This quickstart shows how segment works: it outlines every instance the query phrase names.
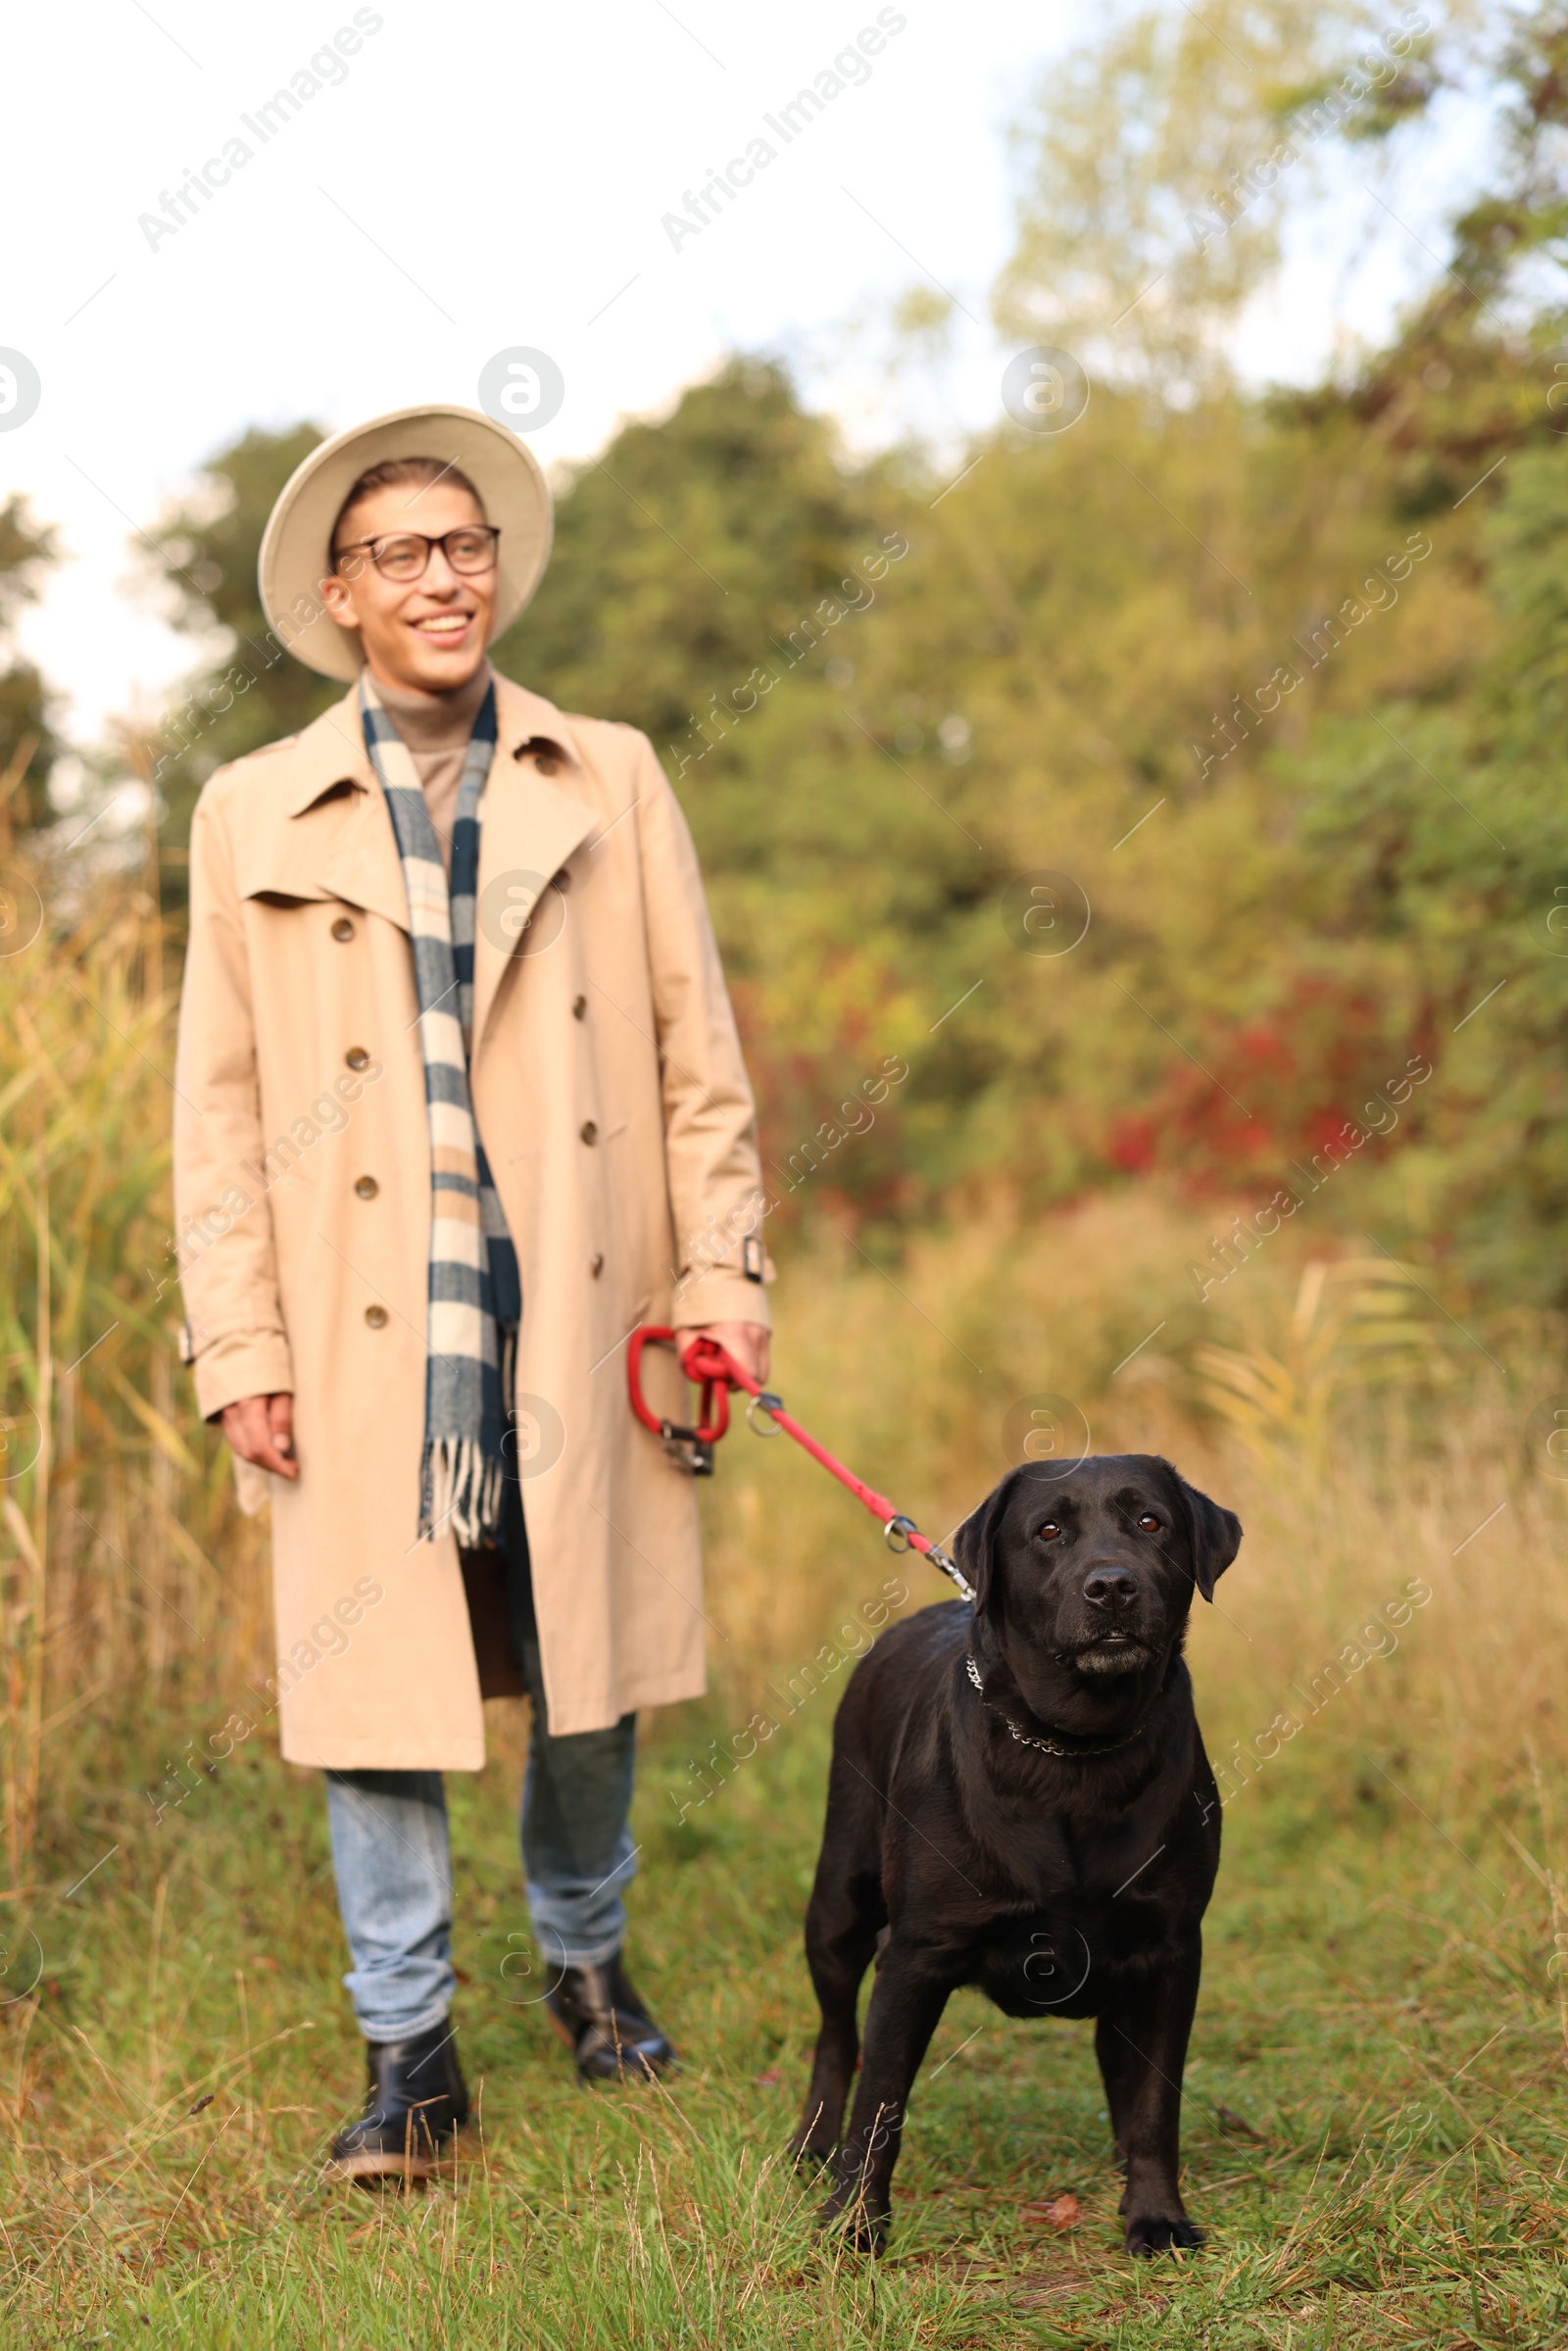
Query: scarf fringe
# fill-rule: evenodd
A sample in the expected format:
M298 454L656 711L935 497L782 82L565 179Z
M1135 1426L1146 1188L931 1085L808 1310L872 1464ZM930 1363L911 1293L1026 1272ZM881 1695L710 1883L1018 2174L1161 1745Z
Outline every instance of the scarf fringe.
M462 1548L476 1548L501 1531L505 1467L500 1459L486 1456L479 1439L466 1437L434 1439L426 1449L419 1531L420 1538L432 1538L436 1533L450 1531Z

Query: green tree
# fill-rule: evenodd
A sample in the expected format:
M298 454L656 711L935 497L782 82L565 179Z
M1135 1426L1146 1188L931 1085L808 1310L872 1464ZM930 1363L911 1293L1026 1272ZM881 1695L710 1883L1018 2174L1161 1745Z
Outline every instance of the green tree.
M45 817L47 778L60 746L49 721L49 692L35 666L16 653L9 639L21 607L36 599L41 574L59 558L53 528L33 522L25 499L14 494L0 509L0 840L13 828L26 831Z
M561 493L552 567L539 597L495 650L502 669L532 681L566 707L624 719L649 731L674 765L705 751L704 720L720 735L729 689L738 685L837 583L871 523L871 486L843 466L831 423L806 413L778 365L743 357L684 394L668 418L623 426L601 457L573 469Z
M218 765L302 728L342 691L277 648L261 608L256 572L261 542L274 501L290 475L323 437L316 426L303 422L277 434L255 427L206 462L195 494L167 517L150 566L174 627L209 642L217 631L224 648L217 664L198 671L145 749L151 772L165 803L164 840L177 849L183 843L200 786Z
M1160 393L1216 383L1229 373L1222 334L1280 265L1282 223L1319 179L1343 132L1395 126L1420 111L1429 86L1426 30L1444 9L1395 11L1372 0L1213 0L1201 9L1142 6L1052 63L1013 136L1021 171L1016 246L993 292L993 312L1004 335L1068 344L1097 371L1144 379Z
M1320 731L1286 780L1298 792L1303 855L1339 879L1335 925L1431 1032L1446 1075L1418 1136L1423 1214L1431 1239L1497 1294L1568 1302L1562 1243L1568 1220L1565 1056L1568 1047L1568 844L1563 747L1568 716L1568 455L1561 349L1568 217L1563 132L1568 122L1568 12L1552 4L1508 22L1493 68L1501 128L1493 184L1453 223L1450 267L1346 394L1329 389L1302 408L1316 436L1344 445L1355 435L1384 454L1383 490L1390 509L1446 518L1459 502L1474 517L1475 627L1420 692L1403 691Z

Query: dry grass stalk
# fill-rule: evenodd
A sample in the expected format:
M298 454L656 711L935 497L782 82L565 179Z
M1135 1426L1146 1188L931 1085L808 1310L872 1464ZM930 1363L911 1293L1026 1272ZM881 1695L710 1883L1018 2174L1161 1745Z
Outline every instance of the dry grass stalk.
M155 1707L171 1687L205 1678L214 1695L243 1685L261 1666L260 1543L234 1512L221 1449L199 1424L173 1355L180 1307L173 1278L169 1182L172 1001L162 989L164 924L133 876L101 878L91 892L41 865L29 871L45 909L40 936L0 961L0 1434L5 1440L0 1583L6 1642L1 1796L11 1881L25 1876L45 1799L67 1749L91 1747L106 1725ZM213 1643L220 1588L209 1561L222 1548L236 1567L223 1641Z

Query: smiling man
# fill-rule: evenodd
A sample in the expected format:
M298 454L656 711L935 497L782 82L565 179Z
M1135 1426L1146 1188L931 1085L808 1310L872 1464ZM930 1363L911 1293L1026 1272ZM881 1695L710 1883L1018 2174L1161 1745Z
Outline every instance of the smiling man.
M177 1081L175 1174L190 1351L201 1411L223 1426L247 1508L271 1500L281 1752L325 1772L333 1861L370 2082L364 2113L333 2143L335 2174L363 2180L428 2173L468 2112L452 2021L451 1873L442 1773L484 1764L483 1696L527 1691L533 1709L520 1836L538 1971L508 1941L504 1996L541 2004L586 2079L663 2071L674 2053L622 1968L636 1712L704 1689L701 1573L691 1477L631 1415L624 1389L624 1340L644 1320L711 1333L760 1379L768 1350L754 1109L687 827L649 744L630 728L564 713L491 669L486 649L529 600L549 560L551 497L527 447L481 414L436 407L400 412L324 443L285 486L261 550L263 605L299 657L351 689L307 730L216 773L196 809ZM672 1364L663 1408L681 1416Z

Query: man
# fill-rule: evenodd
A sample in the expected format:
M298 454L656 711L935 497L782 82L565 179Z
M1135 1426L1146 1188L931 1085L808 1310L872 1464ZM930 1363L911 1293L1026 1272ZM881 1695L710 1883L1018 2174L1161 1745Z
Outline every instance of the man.
M333 1859L370 2081L364 2115L333 2142L334 2170L348 2179L423 2175L467 2114L451 2009L451 1877L441 1773L483 1765L482 1695L527 1689L534 1714L520 1827L525 1878L550 2015L585 2078L662 2071L674 2055L621 1966L636 1713L704 1689L700 1562L691 1478L628 1409L623 1342L645 1320L710 1334L763 1379L768 1346L754 1109L687 827L649 744L629 727L570 716L492 671L485 652L537 587L551 546L550 491L525 445L485 416L453 407L401 411L326 442L279 496L261 553L263 606L283 643L351 691L307 730L214 774L195 815L175 1111L175 1182L190 1351L201 1411L222 1424L247 1508L271 1499L282 1754L325 1771ZM679 1376L666 1358L663 1408L681 1418Z

